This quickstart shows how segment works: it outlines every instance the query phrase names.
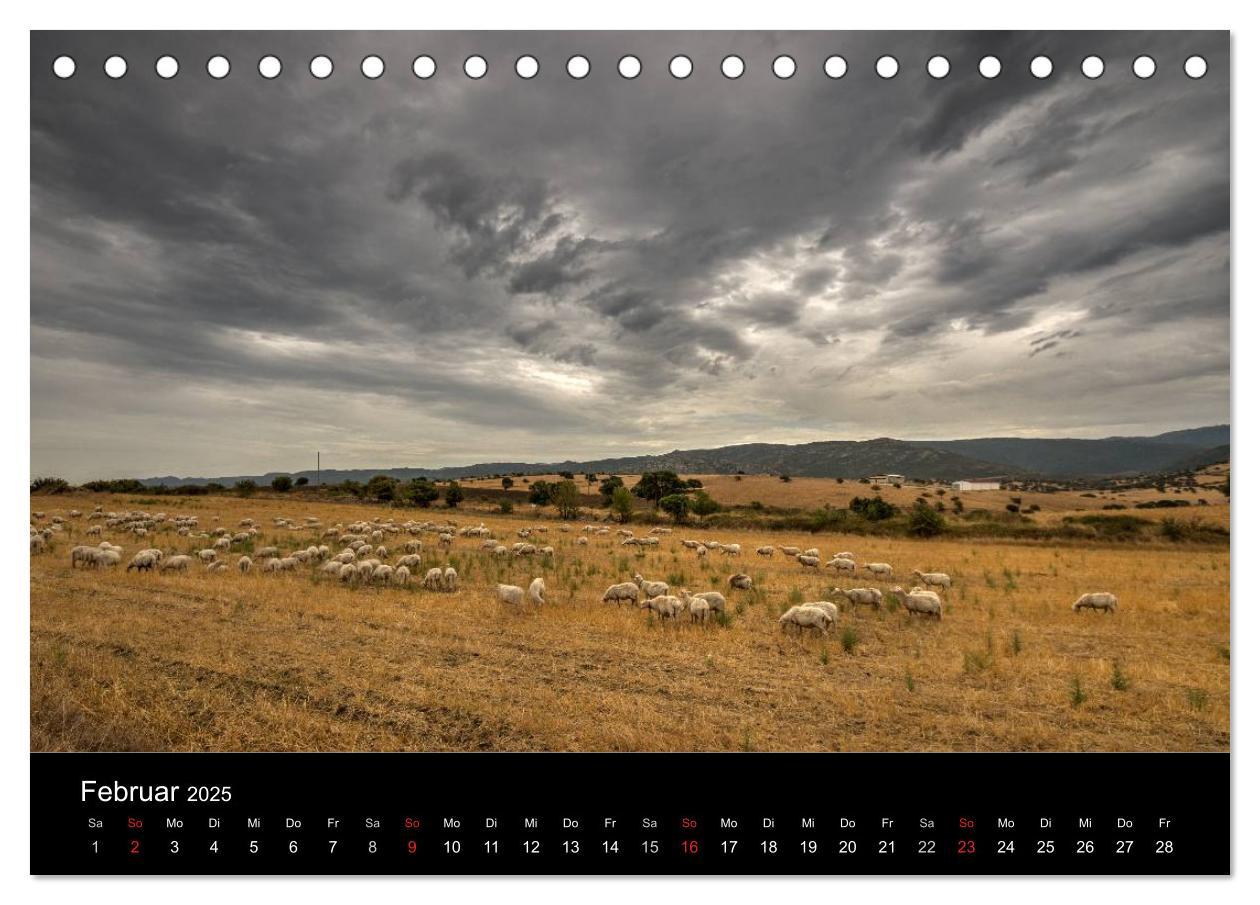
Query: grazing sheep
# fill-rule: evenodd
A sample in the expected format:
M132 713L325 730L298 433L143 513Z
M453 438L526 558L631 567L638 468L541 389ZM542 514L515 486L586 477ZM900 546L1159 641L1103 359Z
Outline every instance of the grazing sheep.
M805 607L810 607L821 610L826 613L833 624L838 620L838 610L835 604L829 601L815 601L802 604Z
M704 600L708 605L709 611L713 613L725 613L726 605L726 598L719 591L705 591L692 595L685 589L681 589L678 596L688 603L692 600Z
M933 593L920 591L907 593L900 586L895 586L889 590L892 595L898 598L908 613L912 615L917 614L935 618L938 620L942 620L942 607L939 598Z
M709 617L710 607L708 601L697 597L692 597L687 600L687 606L692 622L696 622L705 623Z
M139 571L151 572L158 563L158 559L150 553L146 551L141 551L134 555L126 568L127 573L133 570Z
M848 551L845 551L834 554L833 559L853 559L855 558L853 553Z
M602 602L617 602L626 601L634 603L638 601L639 589L638 585L633 582L622 582L611 586L603 593Z
M820 565L820 557L803 554L799 554L796 558L803 568L807 568L818 569Z
M88 546L76 546L70 550L70 556L72 568L76 567L80 564L89 567L95 564L96 558L99 548Z
M99 525L88 526L85 532L85 535L90 536L100 536L102 532L102 527Z
M1093 592L1081 595L1072 605L1073 612L1078 613L1086 609L1101 610L1114 615L1116 611L1118 601L1114 594L1107 592Z
M729 586L734 589L751 590L753 586L753 581L750 575L742 573L737 573L728 577L728 582Z
M336 561L329 561L321 567L320 572L332 576L339 576L343 564Z
M883 596L881 591L875 588L860 588L844 589L834 588L833 593L842 593L854 606L861 605L866 605L878 608L882 603Z
M641 609L647 609L654 613L661 619L676 619L684 609L684 605L678 597L665 595L647 598L640 606Z
M390 582L393 576L394 570L392 566L382 564L375 567L373 571L372 578L373 582L385 584Z
M537 577L532 580L528 590L528 596L531 603L540 606L545 603L545 597L546 589L544 581L541 577Z
M790 608L778 619L782 630L787 631L789 627L795 627L798 631L802 631L806 628L815 628L824 634L828 632L832 623L831 618L824 610L808 606L798 605Z
M769 557L773 556L775 547L767 545L756 548L756 553L761 556Z
M496 593L499 600L504 603L518 607L523 605L525 593L524 589L518 586L512 585L498 584L496 587Z
M884 563L867 563L863 567L874 575L880 575L890 579L893 577L893 570L890 564Z
M256 551L255 552L255 556L260 560L265 560L272 557L276 557L279 552L278 547L274 546L265 546Z
M740 544L736 543L732 543L730 544L721 544L718 548L723 555L730 556L742 556L742 549Z
M827 567L836 569L837 572L846 571L856 573L857 564L851 559L839 557L835 557L826 563Z
M803 551L804 555L817 557L821 559L821 555L819 549L815 547L811 547Z
M171 571L187 572L192 564L193 558L187 555L176 555L162 561L158 571L164 572Z
M669 587L668 583L659 581L646 581L641 574L635 573L633 579L645 596L649 598L654 597L668 595L669 591Z
M214 561L217 557L217 551L208 548L198 551L197 556L204 563L209 563Z
M580 536L577 540L577 545L581 546L585 546L589 545L589 538L585 536Z
M431 591L442 591L442 569L437 567L429 569L426 573L422 583L424 588Z
M930 587L939 587L945 589L951 588L951 579L948 574L940 572L931 572L925 573L915 569L912 574L924 585Z
M501 557L508 556L511 552L506 546L500 545L496 545L491 554L496 557Z
M442 590L452 593L458 591L458 573L453 567L448 567L443 571L442 584Z
M449 533L440 533L438 539L439 545L450 548L454 540L454 536Z
M409 568L403 564L394 568L392 579L393 584L404 587L409 585L411 576L411 572Z
M42 553L48 547L45 539L41 534L35 534L30 536L30 554Z
M696 547L696 552L697 556L701 558L708 556L708 548L702 544Z
M228 566L225 562L219 561L215 561L207 564L207 572L212 573L226 572L228 570Z
M918 594L934 600L938 603L942 602L939 596L936 592L917 586L913 586L908 593L913 594Z
M338 574L339 580L346 583L353 583L358 580L358 567L354 564L342 564Z
M404 549L407 554L417 554L421 552L423 545L421 541L415 540L409 540L404 545Z
M220 537L212 546L212 548L217 551L226 551L230 549L232 541L229 537Z
M264 565L263 570L266 573L278 572L282 570L281 560L277 557L269 558Z
M419 568L422 562L421 557L417 554L408 554L399 558L395 567Z
M784 555L791 557L798 557L802 552L799 547L791 546L781 546L779 548Z

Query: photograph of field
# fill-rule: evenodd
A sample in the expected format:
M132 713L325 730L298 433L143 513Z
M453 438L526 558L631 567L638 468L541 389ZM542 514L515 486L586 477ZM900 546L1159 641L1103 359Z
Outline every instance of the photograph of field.
M30 739L32 751L1229 751L1231 735L1230 35L1166 31L1139 36L1158 69L1136 72L1134 36L1123 32L971 33L241 32L222 38L197 32L31 33Z
M143 542L123 528L85 537L93 510L138 511L135 499L91 495L34 497L45 524L67 512L55 547L32 558L32 746L38 750L959 750L1222 750L1229 742L1229 555L1228 546L985 543L675 528L665 535L634 524L636 536L660 538L658 546L627 545L616 524L460 510L407 510L284 499L176 498L142 500L144 512L167 516ZM333 552L355 521L401 529L382 533L386 564L405 558L408 542L420 541L420 562L405 588L391 580L349 584L325 573L319 555L289 572L266 573L260 560L244 575L237 562L270 545L280 554L324 544ZM695 593L717 589L726 599L723 617L662 619L632 603L603 603L603 592L637 573ZM215 556L227 569L212 573L198 560L186 571L125 571L128 559L148 545L193 553L210 547L216 528L237 535L245 518L261 528L257 536L232 543ZM909 614L887 591L916 583L913 569L948 573L941 621ZM840 614L828 631L785 632L777 620L792 604L833 600ZM116 568L71 567L69 549L102 537L126 546ZM804 567L781 547L854 553L858 573ZM499 583L526 587L539 576L546 585L544 605L503 603L495 593ZM1101 589L1117 594L1118 612L1072 612L1079 595ZM457 569L458 591L426 591L421 578L432 567ZM832 589L875 586L884 592L883 606L856 606ZM738 556L711 550L703 558L681 541L693 539L741 545ZM551 553L495 555L532 527L528 542ZM176 519L195 517L201 538L179 537ZM860 569L868 560L892 564L891 580ZM730 588L731 574L751 577L751 590ZM485 526L494 542L457 531Z

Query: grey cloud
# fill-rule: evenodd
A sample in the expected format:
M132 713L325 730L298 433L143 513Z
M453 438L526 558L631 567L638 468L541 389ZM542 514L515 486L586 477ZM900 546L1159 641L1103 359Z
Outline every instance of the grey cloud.
M910 434L909 425L852 420L872 386L909 406L947 384L959 401L983 392L984 411L1014 422L1037 406L1040 430L1107 431L1142 399L1186 394L1185 409L1163 405L1168 428L1208 419L1203 386L1228 386L1229 50L1226 33L798 33L686 35L696 73L679 83L660 64L660 36L630 33L529 34L543 71L531 82L510 74L522 41L509 33L32 33L31 184L32 456L35 468L178 471L205 452L166 429L199 408L248 447L250 459L224 471L278 468L317 431L329 450L372 466L374 448L419 461L476 461L511 432L513 452L533 458L616 450L683 444L673 429L713 446L731 440ZM1088 413L1062 407L1038 388L1070 379L1078 356L1171 334L1197 338L1181 360L1116 361L1116 390L1089 394ZM112 389L96 399L91 434L114 459L68 460L64 438L78 408L67 373ZM987 386L968 362L1016 359L1037 378ZM941 432L962 436L987 428L986 415L937 403ZM1168 64L1194 51L1213 58L1209 77L1194 83ZM236 63L229 79L210 81L198 62L226 48ZM588 80L569 80L562 63L578 44L597 66ZM1145 83L1124 72L1136 51L1161 59L1158 76ZM176 80L155 79L147 61L170 52L186 63ZM883 366L890 355L935 356L936 374ZM841 44L851 66L844 80L827 80L819 62ZM637 53L646 67L636 81L608 77L621 53ZM736 83L721 77L716 62L729 51L744 55L750 71ZM1108 75L1092 84L1074 71L1087 52L1109 59ZM415 80L408 63L422 48L438 56L438 78ZM264 83L250 69L265 52L286 60L283 77ZM50 77L47 60L66 51L82 62L74 80ZM322 51L339 64L326 82L306 77L303 62ZM1043 51L1056 59L1056 74L1043 82L1027 75L1027 59ZM116 83L99 72L109 52L127 55L134 68ZM363 80L354 63L369 51L387 59L385 77ZM950 55L955 71L939 84L921 71L935 52ZM458 65L472 51L491 62L485 80L464 79ZM772 79L768 61L780 51L797 57L797 77ZM878 80L872 63L884 51L902 60L899 78ZM986 82L974 70L985 52L1003 58L1003 76ZM330 410L356 411L339 441ZM242 410L260 411L255 436L239 427Z

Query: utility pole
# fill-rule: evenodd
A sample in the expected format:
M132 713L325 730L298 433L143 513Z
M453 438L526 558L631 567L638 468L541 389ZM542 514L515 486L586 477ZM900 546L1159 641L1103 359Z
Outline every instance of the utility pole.
M321 452L317 451L317 486L322 486L320 454Z

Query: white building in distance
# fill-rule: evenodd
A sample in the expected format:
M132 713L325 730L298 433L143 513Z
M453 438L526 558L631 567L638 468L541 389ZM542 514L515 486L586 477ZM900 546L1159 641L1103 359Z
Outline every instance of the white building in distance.
M961 480L952 482L951 488L956 491L977 491L1000 490L1001 486L1000 482L994 481L973 481Z

